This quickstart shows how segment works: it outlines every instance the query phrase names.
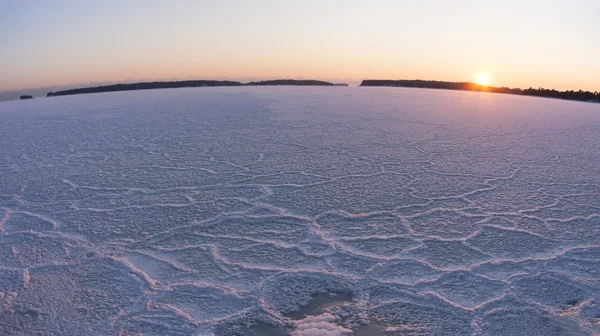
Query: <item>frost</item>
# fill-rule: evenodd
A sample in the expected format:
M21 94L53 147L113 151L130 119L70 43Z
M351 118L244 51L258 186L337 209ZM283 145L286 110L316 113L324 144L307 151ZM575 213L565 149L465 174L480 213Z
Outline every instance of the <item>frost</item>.
M292 332L292 336L347 336L352 335L352 331L336 324L335 323L335 316L329 313L325 313L317 316L310 316L298 321L296 329Z
M61 97L0 103L0 335L58 334L63 335L350 335L396 333L407 335L589 335L599 332L600 274L600 110L597 104L480 93L394 88L235 87L121 92Z

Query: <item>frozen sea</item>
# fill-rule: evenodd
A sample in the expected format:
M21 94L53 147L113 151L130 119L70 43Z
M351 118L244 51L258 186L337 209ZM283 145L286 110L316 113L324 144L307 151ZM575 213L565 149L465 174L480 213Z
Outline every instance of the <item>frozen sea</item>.
M401 88L239 87L235 88L198 88L92 94L0 103L0 335L407 335L600 335L600 105L498 94Z

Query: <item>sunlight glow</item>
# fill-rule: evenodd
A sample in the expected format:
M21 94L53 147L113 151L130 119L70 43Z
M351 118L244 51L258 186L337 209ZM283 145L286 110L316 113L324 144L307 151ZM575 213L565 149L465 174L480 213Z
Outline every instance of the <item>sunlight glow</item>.
M487 73L483 73L478 76L477 83L481 85L487 86L489 82L489 75Z

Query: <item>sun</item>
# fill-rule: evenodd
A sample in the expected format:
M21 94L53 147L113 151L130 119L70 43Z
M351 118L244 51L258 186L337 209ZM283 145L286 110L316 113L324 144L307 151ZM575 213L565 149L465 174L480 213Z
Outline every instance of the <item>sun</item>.
M489 82L489 75L486 73L481 73L483 74L479 74L477 81L478 84L486 86Z

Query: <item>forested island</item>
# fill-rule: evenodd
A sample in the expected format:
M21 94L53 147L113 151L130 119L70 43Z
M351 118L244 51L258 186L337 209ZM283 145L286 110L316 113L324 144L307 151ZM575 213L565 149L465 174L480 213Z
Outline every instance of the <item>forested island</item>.
M427 88L472 91L502 93L552 98L581 101L590 102L600 102L600 93L580 90L578 91L560 91L552 89L548 89L540 88L536 89L532 88L526 89L502 87L496 87L467 82L450 82L440 81L418 80L363 80L360 86L410 87L419 88Z
M125 91L173 88L196 87L211 87L234 86L242 86L246 85L255 86L274 86L285 85L308 86L334 86L334 84L329 82L316 80L304 80L282 79L275 80L259 81L244 83L237 81L200 80L174 81L143 82L128 84L118 84L65 90L47 93L47 97L93 93Z
M257 86L267 86L272 85L276 86L283 85L306 86L334 86L335 84L329 82L317 80L299 80L284 79L280 80L271 80L261 81L249 82L242 85Z
M179 81L145 82L126 84L118 84L93 87L81 88L52 92L47 93L47 97L81 94L107 92L142 90L172 88L195 87L205 87L228 86L239 86L243 84L235 81L197 80L190 80L188 81Z

